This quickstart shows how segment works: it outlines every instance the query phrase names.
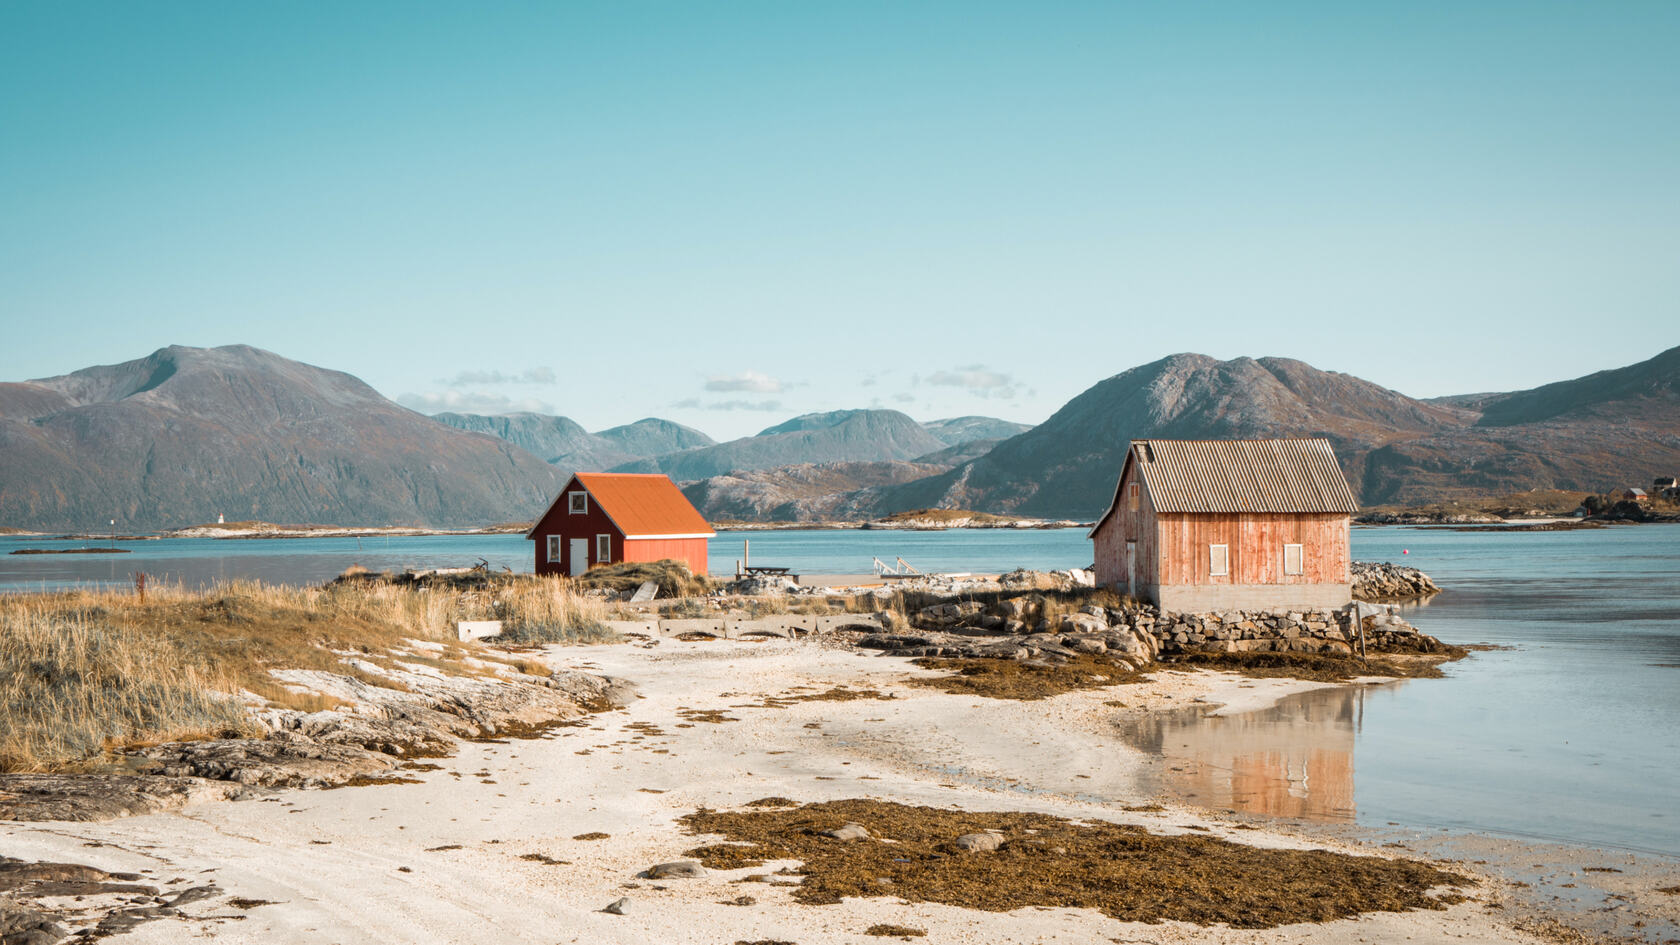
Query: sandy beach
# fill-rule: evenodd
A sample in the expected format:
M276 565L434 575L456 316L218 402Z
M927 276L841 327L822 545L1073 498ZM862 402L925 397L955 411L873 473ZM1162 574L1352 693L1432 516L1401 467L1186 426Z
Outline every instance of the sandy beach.
M682 641L666 639L545 650L552 665L628 678L644 695L627 708L594 715L535 739L467 743L414 783L324 791L280 791L259 800L194 805L177 812L96 823L9 824L5 853L28 860L71 861L140 874L162 888L213 883L226 895L132 930L121 941L645 943L795 942L805 944L883 941L865 931L879 924L923 930L929 943L1543 941L1502 923L1503 882L1486 878L1454 906L1255 931L1177 923L1122 923L1092 909L1030 908L998 913L877 896L821 906L795 902L790 885L738 881L790 863L655 881L637 875L707 841L685 832L676 819L701 808L730 808L773 795L808 802L857 797L977 811L1011 810L1137 824L1160 834L1201 833L1261 847L1323 846L1368 854L1393 853L1370 844L1306 836L1181 807L1131 811L1154 800L1136 789L1142 754L1126 748L1110 731L1118 700L1130 711L1212 702L1237 710L1320 684L1160 670L1149 683L1071 693L1035 703L987 699L904 685L921 671L903 659L872 656L814 641ZM785 701L838 687L876 691L884 699ZM600 911L619 898L629 899L622 916ZM1475 876L1475 865L1450 867Z

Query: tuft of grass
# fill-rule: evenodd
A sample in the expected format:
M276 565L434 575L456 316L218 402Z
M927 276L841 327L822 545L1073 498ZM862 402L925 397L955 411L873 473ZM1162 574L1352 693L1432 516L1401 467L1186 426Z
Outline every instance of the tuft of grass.
M705 575L696 575L682 562L667 559L654 562L627 562L593 568L571 580L581 589L606 588L621 592L628 590L633 591L649 580L654 581L659 588L658 597L664 598L704 596L713 590L713 582Z
M502 642L521 644L548 643L590 643L614 640L618 636L605 624L606 606L601 600L578 593L573 583L562 578L548 577L512 584L504 589L497 605L498 616L503 622Z

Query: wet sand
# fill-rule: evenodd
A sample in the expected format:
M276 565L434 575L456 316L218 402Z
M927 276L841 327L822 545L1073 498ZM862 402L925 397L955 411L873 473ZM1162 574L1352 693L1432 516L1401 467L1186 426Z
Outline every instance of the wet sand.
M649 865L675 860L699 842L675 823L682 814L779 795L803 802L858 797L977 810L1016 810L1138 824L1160 833L1200 832L1255 846L1395 854L1352 833L1334 836L1171 803L1159 810L1124 810L1149 805L1148 753L1127 747L1111 728L1119 711L1165 711L1199 701L1256 705L1321 684L1158 670L1152 683L1071 693L1039 702L990 701L902 684L920 671L908 663L813 642L663 641L548 649L554 665L622 676L641 686L643 700L534 740L472 743L415 783L332 791L282 791L265 800L199 805L174 813L92 824L5 825L6 854L146 873L150 879L216 883L232 897L265 902L239 910L215 903L183 909L184 917L141 926L120 941L340 942L725 943L766 940L808 944L883 941L864 932L879 923L926 930L925 942L1540 942L1509 925L1505 885L1492 880L1450 908L1252 931L1169 923L1120 923L1093 910L1031 908L994 913L880 897L815 907L794 902L787 887L733 882L761 867L658 882L636 877ZM765 697L812 694L837 685L876 690L893 698L764 705ZM621 896L631 900L624 916L598 911Z

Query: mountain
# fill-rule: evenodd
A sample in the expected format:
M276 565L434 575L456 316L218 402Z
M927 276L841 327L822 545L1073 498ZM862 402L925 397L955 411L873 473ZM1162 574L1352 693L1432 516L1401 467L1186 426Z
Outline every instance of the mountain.
M651 418L593 433L567 417L524 412L498 415L439 413L432 418L454 428L495 436L532 453L567 472L604 470L631 460L714 444L714 440L697 430L666 420Z
M1035 428L1002 442L987 454L939 476L886 491L884 513L926 507L947 507L1047 517L1092 518L1106 506L1127 444L1136 437L1231 438L1306 435L1330 437L1342 459L1398 437L1422 435L1468 423L1473 415L1457 409L1420 402L1348 375L1319 371L1298 361L1277 358L1220 360L1197 354L1179 354L1123 372L1088 389Z
M923 428L950 447L979 440L1000 440L1023 433L1031 429L1031 425L980 416L966 416L925 422Z
M446 412L432 415L432 419L451 427L492 436L506 441L551 463L568 456L606 454L609 465L624 461L625 456L614 446L601 442L578 423L566 417L526 412L497 415L462 414Z
M358 379L245 346L211 348L169 347L137 360L27 382L0 384L0 520L9 525L62 530L102 529L114 517L120 530L154 530L226 517L295 523L469 526L534 517L562 484L559 471L506 441L451 429L388 401Z
M764 430L756 436L627 463L614 468L618 472L663 472L682 483L736 472L807 463L905 461L941 449L946 445L905 414L893 410L852 410L800 416Z
M1079 395L1041 425L999 444L986 454L931 478L878 490L870 515L925 507L946 507L1049 517L1091 518L1106 508L1127 442L1136 437L1219 438L1322 436L1331 440L1350 482L1364 504L1417 503L1538 488L1600 491L1680 469L1680 352L1678 347L1640 364L1521 392L1416 400L1358 378L1282 358L1218 360L1197 354L1176 355L1117 374Z
M630 457L649 457L714 445L716 441L700 431L671 421L655 418L645 418L634 423L611 428L598 432L596 436L614 444Z
M946 467L902 462L843 462L816 464L796 464L768 470L743 471L684 484L683 492L708 520L769 521L817 521L864 517L881 487L910 482L942 471Z
M1680 402L1680 347L1675 347L1639 364L1598 372L1581 378L1549 384L1531 390L1488 397L1480 406L1482 413L1476 424L1483 427L1501 427L1571 418L1611 421L1630 420L1654 414L1673 413Z

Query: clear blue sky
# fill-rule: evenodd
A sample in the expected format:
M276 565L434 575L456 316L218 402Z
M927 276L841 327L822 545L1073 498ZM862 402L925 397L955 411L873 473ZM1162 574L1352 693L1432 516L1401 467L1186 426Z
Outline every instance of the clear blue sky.
M803 411L881 404L922 419L981 412L1035 423L1096 380L1173 352L1294 357L1420 396L1525 387L1642 359L1680 341L1680 2L982 3L647 3L13 2L0 7L0 379L15 380L139 357L162 345L247 343L354 374L419 409L554 409L595 429L655 414L735 437Z

